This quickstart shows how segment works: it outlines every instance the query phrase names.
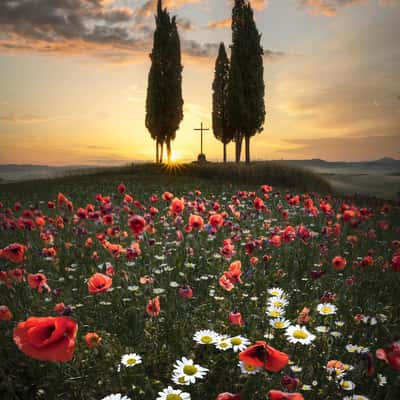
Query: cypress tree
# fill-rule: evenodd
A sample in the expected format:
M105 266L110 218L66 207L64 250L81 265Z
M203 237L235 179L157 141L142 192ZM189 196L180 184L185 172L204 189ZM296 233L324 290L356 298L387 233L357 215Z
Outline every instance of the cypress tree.
M153 48L150 55L151 61L151 65L148 77L148 83L146 105L146 117L145 124L150 133L152 138L156 141L156 162L163 162L163 146L166 142L168 161L170 161L171 155L171 140L175 139L176 132L183 117L183 103L181 87L182 83L182 72L179 35L177 29L175 18L171 18L167 10L162 8L162 0L158 0L156 20L156 29L154 33Z
M232 35L231 58L231 70L228 88L228 99L229 121L234 133L234 139L236 143L236 162L240 162L242 145L243 139L245 139L246 149L246 162L250 162L250 138L258 132L262 131L265 118L263 67L263 50L260 43L261 37L256 27L254 19L253 11L250 4L244 0L236 0L232 12Z
M213 103L212 120L214 136L223 143L223 161L227 162L226 146L233 138L232 131L229 127L228 122L227 99L229 78L229 60L225 48L224 43L220 43L219 51L215 66L215 74L212 87L213 91Z

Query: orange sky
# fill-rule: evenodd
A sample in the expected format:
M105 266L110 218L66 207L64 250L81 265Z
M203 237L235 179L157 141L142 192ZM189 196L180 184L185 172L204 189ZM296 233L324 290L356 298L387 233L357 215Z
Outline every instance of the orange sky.
M39 5L29 8L30 1L15 0L13 9L8 8L8 2L0 2L0 163L69 164L117 164L140 160L153 160L155 146L144 126L144 107L153 29L154 0L78 0L69 8L56 8L53 0L40 0ZM263 36L267 118L263 133L252 140L252 159L278 159L323 158L329 160L367 160L388 156L400 158L400 51L398 44L400 33L400 0L389 0L253 0L257 24ZM210 128L211 106L211 87L217 47L220 41L230 44L229 22L231 2L227 0L169 0L165 2L178 17L183 53L184 119L172 147L178 159L194 160L199 152L200 142L199 134L193 131L202 122ZM205 150L209 159L221 160L222 148L210 132L205 135ZM233 159L233 145L229 145L229 157Z

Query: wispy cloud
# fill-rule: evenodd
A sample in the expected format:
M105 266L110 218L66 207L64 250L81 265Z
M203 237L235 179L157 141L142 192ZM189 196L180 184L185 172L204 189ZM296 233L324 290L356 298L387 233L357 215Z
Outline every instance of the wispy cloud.
M48 117L34 114L26 113L11 113L4 115L0 115L0 122L7 123L19 123L24 124L41 123L53 121L62 119L66 119L68 117L64 116Z

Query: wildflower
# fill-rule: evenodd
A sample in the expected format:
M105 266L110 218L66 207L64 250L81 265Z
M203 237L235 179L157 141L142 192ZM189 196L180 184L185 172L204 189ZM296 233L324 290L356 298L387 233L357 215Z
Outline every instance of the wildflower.
M182 357L181 360L177 360L174 366L174 374L178 374L183 376L192 384L196 382L196 379L202 379L208 373L208 369L204 368L199 365L194 363L192 359L187 359L186 357Z
M347 262L346 259L340 256L333 257L332 264L335 270L339 271L343 270L346 266Z
M354 389L356 385L355 386L354 382L347 380L341 380L339 383L340 386L343 390L350 391Z
M271 400L304 400L304 397L299 393L291 393L283 392L276 390L270 390L268 393L268 399Z
M90 293L94 294L98 293L105 292L111 287L112 283L112 278L106 275L99 273L95 273L89 280L87 284L88 290Z
M400 342L394 342L389 346L391 347L383 348L379 348L376 352L376 357L381 360L383 360L394 369L399 370L400 370Z
M271 319L269 322L272 327L276 329L283 329L287 328L290 324L290 321L289 321L284 318L274 318L276 319Z
M98 346L101 340L101 338L97 333L93 332L90 332L85 335L85 340L87 347L91 348L96 347Z
M289 362L289 358L287 354L279 351L266 343L262 341L257 341L254 345L250 346L240 353L239 357L241 361L245 362L247 364L258 367L262 367L267 370L271 372L278 372L284 368Z
M229 340L233 348L233 351L236 352L244 350L250 343L250 342L247 338L240 336L234 336L236 337L231 337Z
M269 306L266 311L266 314L270 317L276 318L280 318L284 316L285 312L285 310L284 309L279 307Z
M241 371L243 374L252 375L256 374L261 371L261 368L253 365L247 364L242 361L239 361L238 366L240 367Z
M171 386L169 386L161 392L157 393L159 395L156 400L190 400L191 398L190 394L182 391L173 389Z
M217 343L215 343L215 347L219 350L221 350L225 351L232 348L233 346L229 338L225 336L221 336L220 338L219 336Z
M211 330L200 330L194 334L193 339L195 341L199 344L214 344L218 342L219 336L217 333Z
M311 320L311 316L309 315L310 309L306 307L305 306L299 314L297 319L297 323L300 324L306 324L310 322Z
M287 340L292 343L299 343L304 345L308 345L309 344L315 339L315 335L311 334L306 328L299 325L294 325L296 326L289 326L286 330L285 336L286 335L287 336Z
M278 308L282 308L288 305L288 301L283 298L279 297L272 297L268 299L268 304L274 307Z
M153 299L150 299L147 304L146 309L147 314L152 317L155 317L159 315L160 311L160 303L159 298L158 296Z
M19 264L23 262L26 250L27 250L27 246L17 243L13 243L0 250L0 258L4 258L14 263Z
M231 312L229 315L229 321L231 325L237 325L241 327L245 325L244 324L242 316L240 312Z
M180 297L183 298L191 299L193 296L193 291L191 287L189 286L182 286L184 287L180 287L178 292Z
M121 360L121 364L122 364L127 367L132 367L142 363L142 357L135 353L129 353L131 354L126 354L122 356Z
M221 393L217 396L216 400L240 400L241 397L240 394L234 394L227 392L223 392L225 393Z
M12 314L8 306L2 305L0 307L0 322L1 320L6 321L10 321L12 318Z
M317 311L322 315L332 315L336 313L336 306L330 303L322 303L324 304L319 304L317 307Z
M171 201L170 209L171 213L175 215L180 214L183 212L185 204L183 199L175 198Z
M204 223L202 216L191 214L189 218L189 222L188 223L190 228L193 229L198 230L202 230Z
M115 394L112 394L105 397L101 400L129 400L131 399L126 396L124 396L119 393Z

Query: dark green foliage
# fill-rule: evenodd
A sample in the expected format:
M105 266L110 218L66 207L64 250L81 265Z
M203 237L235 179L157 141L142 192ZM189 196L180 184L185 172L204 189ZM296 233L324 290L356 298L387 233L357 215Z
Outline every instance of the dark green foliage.
M156 18L156 29L154 35L153 49L150 57L152 62L148 78L148 86L146 104L146 126L152 137L157 142L157 162L162 162L163 143L166 143L167 147L168 159L170 159L170 142L175 139L176 132L183 118L182 79L182 68L181 61L180 42L175 17L171 18L167 10L162 8L162 1L159 0ZM159 154L159 146L161 146L161 154Z
M229 75L229 68L230 70L229 61L225 48L224 43L221 43L220 45L215 67L215 75L212 87L213 91L213 104L212 119L214 136L223 143L224 149L224 162L226 162L226 145L233 140L233 133L228 124L228 112L227 107Z
M250 138L257 133L262 132L265 119L265 105L264 101L265 87L263 77L263 50L261 44L261 36L258 31L254 19L253 11L250 4L243 0L235 0L235 4L232 12L232 36L231 59L231 71L228 88L228 92L229 100L228 104L230 124L234 130L236 145L236 161L240 161L241 149L242 142L245 137L246 143L246 162L250 162Z

